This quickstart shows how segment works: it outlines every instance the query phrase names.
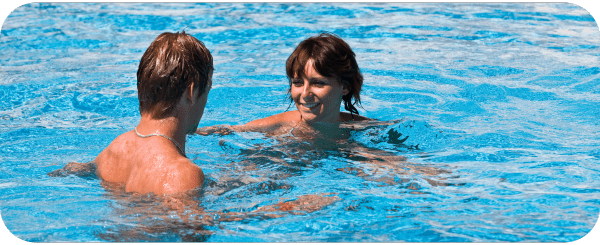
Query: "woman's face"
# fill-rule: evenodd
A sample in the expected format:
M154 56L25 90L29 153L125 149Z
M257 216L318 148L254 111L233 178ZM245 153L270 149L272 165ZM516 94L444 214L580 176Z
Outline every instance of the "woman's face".
M301 114L303 120L308 123L319 122L338 122L340 117L340 107L343 96L349 92L347 88L332 78L327 78L322 76L313 69L313 60L309 60L304 67L305 79L296 77L292 79L291 90L291 96L295 103L298 110Z

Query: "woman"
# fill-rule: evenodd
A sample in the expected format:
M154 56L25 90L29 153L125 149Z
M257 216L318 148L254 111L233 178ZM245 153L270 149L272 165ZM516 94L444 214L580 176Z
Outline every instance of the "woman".
M290 84L289 94L297 109L253 121L241 126L232 126L228 128L238 131L253 131L266 133L270 135L283 135L288 134L297 136L304 134L318 133L329 135L340 135L339 124L343 122L372 120L359 115L355 105L360 103L360 95L363 79L356 61L354 53L346 42L333 34L323 33L318 36L311 37L301 42L287 60L286 65L286 71ZM211 127L197 130L198 134L227 133L222 127ZM340 111L341 102L349 113Z
M257 145L243 149L240 153L245 161L239 162L240 170L236 174L243 176L248 169L259 169L267 162L277 163L282 171L272 175L274 179L283 180L295 172L299 172L315 160L324 159L331 155L347 158L351 164L336 170L385 185L399 185L402 181L398 179L397 174L408 175L412 172L432 176L447 172L426 166L406 162L406 158L396 153L378 149L368 148L357 143L348 141L349 132L363 126L376 125L392 125L398 122L380 122L358 115L356 104L360 105L360 96L363 80L353 52L347 43L337 36L325 33L302 41L286 61L286 71L289 81L289 95L297 110L285 112L253 121L240 126L202 128L196 132L200 134L229 134L230 130L263 132L268 135L291 136L302 139L302 143L309 142L308 146L291 141L283 141L271 146ZM278 204L281 211L299 207L297 203ZM217 182L217 186L233 186L226 183ZM347 113L340 110L342 102ZM227 140L221 140L220 144L227 144ZM359 123L345 124L356 121L363 121ZM419 188L411 185L413 189ZM432 185L440 183L436 181Z

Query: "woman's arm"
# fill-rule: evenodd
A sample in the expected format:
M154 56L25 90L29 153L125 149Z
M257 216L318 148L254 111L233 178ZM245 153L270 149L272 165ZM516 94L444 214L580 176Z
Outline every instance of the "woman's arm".
M290 111L263 118L254 120L243 125L238 125L232 126L226 125L212 126L200 128L197 129L196 134L203 135L210 135L214 134L223 135L228 135L234 132L251 132L272 133L277 131L283 127L290 124L295 126L295 122L299 121L300 119L299 113L296 111Z
M196 130L196 134L203 135L203 136L215 134L220 135L227 135L231 134L235 131L239 131L234 129L239 126L219 125L217 125L219 126L211 126L199 128Z
M236 125L232 126L228 125L218 125L216 126L210 126L199 128L196 130L196 134L205 136L210 135L216 134L217 135L229 135L235 132L261 131L255 129L251 127L247 127L246 125Z

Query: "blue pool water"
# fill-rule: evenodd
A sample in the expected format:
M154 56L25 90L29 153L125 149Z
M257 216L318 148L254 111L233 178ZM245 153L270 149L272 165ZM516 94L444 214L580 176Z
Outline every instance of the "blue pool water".
M380 241L417 242L572 242L586 235L597 222L600 208L600 35L597 24L585 9L572 4L553 3L451 4L273 4L227 4L33 3L19 7L8 16L1 29L0 44L0 212L7 227L15 236L30 242L159 241L376 242ZM214 82L200 127L225 124L236 125L287 110L285 60L299 42L324 30L337 34L352 46L365 79L362 115L382 121L353 131L349 140L337 142L305 142L299 139L270 137L256 133L188 137L187 157L202 168L207 176L204 195L178 211L170 206L170 197L126 194L93 177L48 177L46 173L62 168L68 161L89 162L118 135L134 128L139 119L135 74L140 57L151 42L160 32L185 30L205 43L215 58ZM289 211L267 209L284 201L320 200L317 208Z

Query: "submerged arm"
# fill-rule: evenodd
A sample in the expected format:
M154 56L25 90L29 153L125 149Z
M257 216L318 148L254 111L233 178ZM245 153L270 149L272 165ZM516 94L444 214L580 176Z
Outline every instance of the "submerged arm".
M70 162L61 169L56 170L46 174L51 177L64 177L68 175L75 175L81 177L96 177L97 166L95 161L89 161L91 162L84 163L74 162Z

